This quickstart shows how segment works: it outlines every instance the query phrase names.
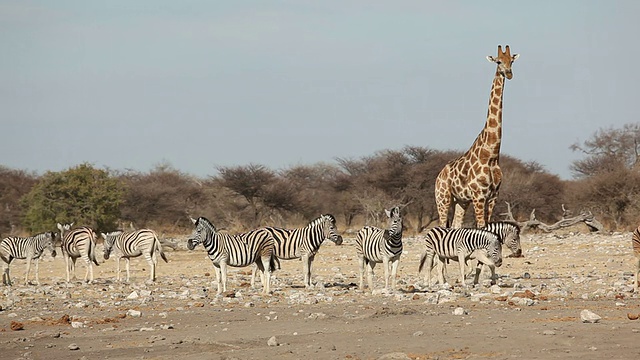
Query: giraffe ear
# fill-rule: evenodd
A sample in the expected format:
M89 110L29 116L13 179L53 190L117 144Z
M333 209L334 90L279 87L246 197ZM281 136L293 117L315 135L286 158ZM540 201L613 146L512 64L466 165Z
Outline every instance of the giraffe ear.
M489 62L495 62L498 60L494 57L492 56L488 56L486 57Z
M514 54L512 57L512 62L514 62L519 58L519 54Z

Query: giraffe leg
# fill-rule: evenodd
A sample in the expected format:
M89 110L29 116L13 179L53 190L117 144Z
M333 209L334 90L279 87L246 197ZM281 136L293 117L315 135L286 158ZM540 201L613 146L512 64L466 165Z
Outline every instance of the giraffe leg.
M490 198L487 202L486 211L486 215L485 219L486 223L490 222L492 217L494 207L496 203L497 197L497 196Z
M451 205L451 195L450 186L447 180L449 175L449 170L448 166L449 165L445 166L436 179L435 186L435 197L439 219L439 226L446 227L448 222L448 217L449 209Z
M473 202L473 206L475 215L476 225L477 228L482 228L486 225L485 216L485 208L486 200L483 198L474 198Z
M455 206L454 217L451 228L461 228L463 223L464 217L465 214L468 206L468 204L461 203L459 202L455 202Z

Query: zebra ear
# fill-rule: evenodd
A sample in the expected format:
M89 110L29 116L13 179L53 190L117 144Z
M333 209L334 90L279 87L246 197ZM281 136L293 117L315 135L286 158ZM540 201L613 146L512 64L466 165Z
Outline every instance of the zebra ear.
M386 216L390 218L392 214L392 212L386 209L385 208L385 212Z
M194 224L196 224L197 220L190 217L191 222Z
M103 239L106 239L106 234L104 233L100 233L100 234Z
M69 230L74 224L74 222L73 222L69 224Z
M57 224L57 228L60 230L64 229L63 228L62 224L58 223Z

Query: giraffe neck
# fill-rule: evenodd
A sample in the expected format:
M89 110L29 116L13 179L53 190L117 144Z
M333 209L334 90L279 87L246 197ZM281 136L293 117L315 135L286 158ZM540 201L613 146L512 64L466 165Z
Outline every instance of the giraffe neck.
M470 150L471 152L478 153L482 150L482 153L490 155L488 159L479 159L483 162L499 158L502 132L502 108L504 84L504 77L496 71L492 86L487 116L487 120L483 129L476 139Z

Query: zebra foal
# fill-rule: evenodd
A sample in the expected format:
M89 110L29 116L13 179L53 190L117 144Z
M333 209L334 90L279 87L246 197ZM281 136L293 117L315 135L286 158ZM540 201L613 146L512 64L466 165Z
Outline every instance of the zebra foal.
M0 257L4 263L2 276L4 285L11 286L12 284L10 277L9 270L10 263L15 259L26 259L26 264L25 285L28 285L28 281L31 263L32 260L35 260L35 276L36 284L40 286L39 277L39 259L46 248L51 252L51 256L55 259L56 253L54 246L56 232L46 232L29 237L8 237L3 239L0 243Z
M230 234L218 232L213 224L207 219L202 216L197 219L191 219L195 226L194 231L187 241L188 250L193 250L198 244L202 243L215 268L218 289L217 294L226 291L227 273L227 266L238 267L244 267L255 263L263 274L263 294L270 294L271 272L275 270L274 241L269 232L259 229L240 234Z
M633 233L632 238L632 242L633 252L636 259L636 272L634 284L634 288L635 292L639 292L638 291L640 279L640 225Z
M376 263L383 263L385 283L385 289L389 289L389 282L392 289L396 289L396 281L397 271L401 254L403 249L402 238L402 230L403 225L399 207L395 207L390 211L385 208L385 213L389 219L389 228L385 229L369 226L363 227L357 234L355 243L359 265L359 286L360 290L364 290L364 276L365 266L367 266L367 280L370 291L373 291L373 271ZM391 281L389 280L389 273L391 273Z
M421 258L419 266L419 273L421 273L426 262L427 274L425 281L431 287L431 273L434 257L437 256L441 264L438 280L441 284L445 283L444 275L445 267L445 261L451 259L459 262L460 268L460 282L464 287L465 269L466 261L470 259L476 259L490 268L491 272L492 284L495 283L495 267L500 267L502 264L502 247L497 234L488 231L479 229L469 229L465 228L459 229L436 227L429 230L425 236L426 249ZM479 271L474 278L474 284L478 283Z
M75 229L71 229L72 223L63 225L58 222L57 226L60 231L62 241L61 246L61 250L65 259L66 267L66 281L70 283L70 274L73 273L73 279L76 279L75 268L75 263L77 258L81 258L85 261L87 268L85 273L84 282L89 277L88 284L94 281L92 262L97 266L100 266L95 257L96 239L96 234L90 227L80 227Z
M125 258L126 274L126 282L130 281L130 258L143 256L149 264L151 268L150 275L150 280L155 282L156 276L156 269L158 261L157 254L159 253L164 261L168 262L156 233L150 229L141 229L139 230L126 232L118 231L107 233L100 233L104 241L104 259L108 260L113 250L116 249L118 254L116 258L117 265L116 274L116 280L120 282L120 259Z
M269 232L275 241L274 246L274 253L277 259L288 260L301 258L303 264L304 284L306 288L311 288L311 276L312 264L319 249L324 240L328 239L338 245L342 244L343 239L337 232L336 220L334 216L330 214L324 214L313 220L306 226L302 228L291 229L287 229L275 227L264 227L263 229ZM255 275L256 267L254 266L252 273L251 281L252 287L255 281Z

